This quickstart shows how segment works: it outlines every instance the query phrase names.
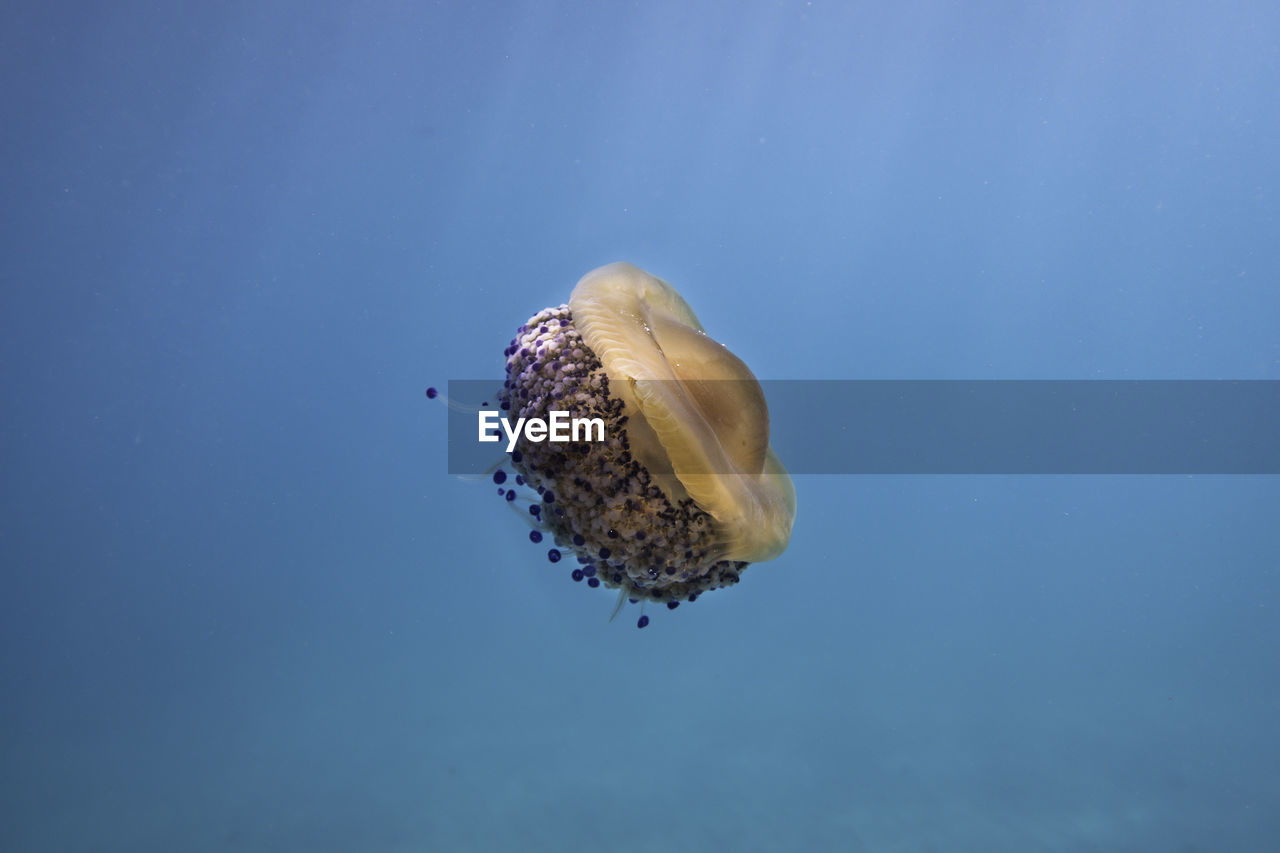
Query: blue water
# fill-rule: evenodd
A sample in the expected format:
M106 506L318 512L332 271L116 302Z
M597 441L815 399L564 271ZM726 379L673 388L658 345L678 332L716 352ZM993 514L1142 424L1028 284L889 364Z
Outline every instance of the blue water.
M1280 379L1280 10L1263 2L1165 3L136 3L7 2L0 11L0 262L0 849L7 851L1270 851L1280 836L1280 480L1264 477L800 477L793 544L783 556L637 632L633 615L609 623L613 595L585 589L548 564L491 490L446 475L444 409L424 400L426 385L497 375L513 329L599 264L628 259L677 285L710 330L766 379Z

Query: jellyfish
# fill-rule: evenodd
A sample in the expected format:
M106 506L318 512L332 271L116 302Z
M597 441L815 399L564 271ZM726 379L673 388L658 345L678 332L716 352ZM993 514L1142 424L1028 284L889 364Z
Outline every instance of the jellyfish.
M573 556L572 580L619 590L615 615L626 601L641 603L640 628L649 624L642 605L651 600L672 609L709 591L737 584L748 564L776 558L787 548L795 514L795 491L789 476L770 446L768 408L758 381L740 358L706 334L691 308L670 284L630 264L614 263L591 271L579 281L566 304L541 310L521 326L505 351L506 376L498 403L508 418L544 418L558 410L605 421L604 440L568 444L519 440L510 453L515 483L527 492L531 542L554 540L546 555L552 563ZM518 495L502 469L493 475L503 498L512 503Z

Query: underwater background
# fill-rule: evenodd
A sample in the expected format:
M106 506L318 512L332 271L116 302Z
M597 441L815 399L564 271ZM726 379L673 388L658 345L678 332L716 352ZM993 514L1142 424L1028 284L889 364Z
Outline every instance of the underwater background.
M1269 3L446 2L6 3L0 11L0 394L0 569L0 849L7 851L1031 851L1268 851L1280 836L1280 479L1260 476L798 476L796 529L787 553L637 632L633 610L609 623L614 595L570 582L492 491L446 473L445 410L423 392L450 379L501 378L501 353L516 328L597 265L626 259L673 283L708 327L764 379L1280 379L1280 7Z

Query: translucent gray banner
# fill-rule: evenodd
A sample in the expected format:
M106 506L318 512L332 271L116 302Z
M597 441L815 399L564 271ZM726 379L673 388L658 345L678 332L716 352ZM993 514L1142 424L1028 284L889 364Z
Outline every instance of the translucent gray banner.
M772 447L791 474L1280 474L1280 381L1094 381L770 380L761 382L769 406ZM506 457L507 438L498 426L501 442L478 442L478 414L465 406L495 409L501 380L450 381L449 396L461 406L449 410L449 473L472 474L484 472Z

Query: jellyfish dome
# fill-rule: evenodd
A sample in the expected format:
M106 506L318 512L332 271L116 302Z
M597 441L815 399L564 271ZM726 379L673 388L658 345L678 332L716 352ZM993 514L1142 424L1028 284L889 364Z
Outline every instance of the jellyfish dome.
M626 262L593 269L578 282L567 305L541 310L522 325L506 350L506 379L498 402L508 418L547 419L552 411L566 411L576 418L599 418L605 423L603 440L562 443L519 440L510 456L517 482L531 490L532 541L540 542L547 533L556 543L547 556L555 563L567 552L577 558L572 579L621 590L619 600L658 601L673 609L707 591L735 584L748 564L778 557L787 547L795 514L795 495L791 479L770 447L768 407L758 382L744 363L705 332L691 308L670 284Z

